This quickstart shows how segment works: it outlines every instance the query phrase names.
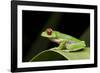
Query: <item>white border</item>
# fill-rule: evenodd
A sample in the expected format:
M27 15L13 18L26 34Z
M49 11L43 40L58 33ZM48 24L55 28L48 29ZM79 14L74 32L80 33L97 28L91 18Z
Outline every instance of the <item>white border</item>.
M93 46L94 42L94 10L92 9L84 9L70 8L65 8L55 7L51 7L37 6L28 6L18 5L17 9L18 7L18 13L17 11L18 15L18 17L16 18L18 18L17 21L18 19L17 37L18 41L17 45L18 43L18 48L17 53L18 57L17 55L18 68L33 67L37 67L50 66L54 66L67 65L71 65L86 64L93 64L94 62L94 44ZM90 28L90 32L91 30L90 35L90 41L91 39L90 44L90 49L91 47L90 54L90 59L88 60L76 60L70 61L72 60L68 61L54 61L50 62L52 61L44 62L27 62L23 63L22 60L22 10L31 10L36 11L34 10L39 11L47 11L62 12L67 12L82 13L90 13L90 25L91 23Z

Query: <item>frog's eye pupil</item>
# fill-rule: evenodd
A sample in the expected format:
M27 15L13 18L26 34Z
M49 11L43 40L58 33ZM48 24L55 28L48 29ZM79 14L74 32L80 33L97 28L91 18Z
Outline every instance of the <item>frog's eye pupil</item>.
M52 30L53 29L49 28L46 30L48 35L51 35L52 34Z

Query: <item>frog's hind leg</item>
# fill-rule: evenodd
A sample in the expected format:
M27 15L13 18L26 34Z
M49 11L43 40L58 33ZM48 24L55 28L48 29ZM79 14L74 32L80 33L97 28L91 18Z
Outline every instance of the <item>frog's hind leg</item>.
M79 41L81 42L77 42L72 44L67 44L67 50L72 51L77 51L82 49L86 46L84 41Z

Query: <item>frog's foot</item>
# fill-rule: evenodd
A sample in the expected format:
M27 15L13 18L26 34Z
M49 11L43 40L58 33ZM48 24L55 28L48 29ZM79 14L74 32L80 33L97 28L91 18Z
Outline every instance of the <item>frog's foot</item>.
M61 51L68 52L72 52L69 50L63 50Z

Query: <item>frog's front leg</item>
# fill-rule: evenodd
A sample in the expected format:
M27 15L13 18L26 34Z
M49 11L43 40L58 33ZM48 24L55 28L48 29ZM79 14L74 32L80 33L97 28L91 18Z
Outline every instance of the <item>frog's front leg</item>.
M77 42L72 44L67 44L67 46L66 46L69 51L77 51L83 49L86 45L84 41L79 41L81 42Z
M67 41L68 40L62 40L59 44L59 46L54 48L56 49L54 50L61 50L65 49L65 45Z

